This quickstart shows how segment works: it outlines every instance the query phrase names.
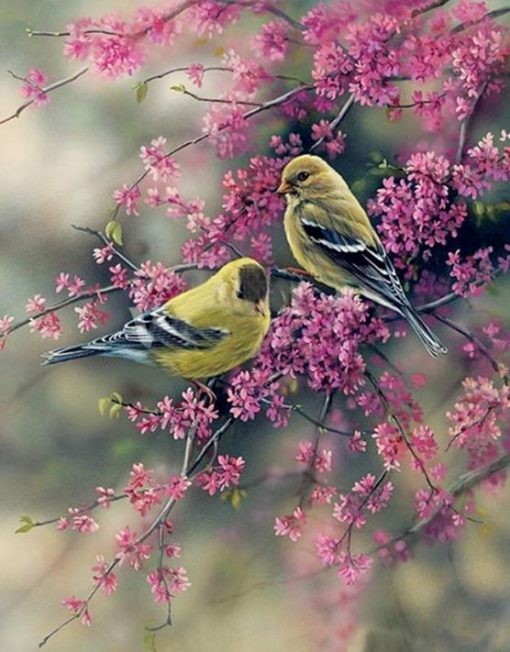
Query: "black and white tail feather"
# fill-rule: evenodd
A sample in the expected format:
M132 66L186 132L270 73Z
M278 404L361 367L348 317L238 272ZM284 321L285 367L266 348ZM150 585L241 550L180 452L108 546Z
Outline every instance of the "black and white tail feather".
M438 338L424 322L412 306L404 292L400 280L392 263L381 244L372 246L358 239L344 234L301 216L300 221L305 232L312 241L334 262L354 277L357 289L372 300L396 312L406 319L430 355L435 357L440 353L447 353L447 349Z
M161 308L154 311L148 312L126 323L122 329L82 344L57 349L44 354L45 360L43 364L54 364L91 356L102 356L126 358L140 363L153 364L150 354L151 350L160 347L191 350L204 349L210 348L230 333L226 330L215 328L199 328L167 314Z

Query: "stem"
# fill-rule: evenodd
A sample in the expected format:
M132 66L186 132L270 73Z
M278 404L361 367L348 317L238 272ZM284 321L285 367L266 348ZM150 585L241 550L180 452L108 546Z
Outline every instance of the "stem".
M336 118L329 122L329 126L332 132L337 128L349 111L354 104L355 98L352 93L342 107ZM310 147L310 151L313 151L321 145L325 141L325 136L323 136Z

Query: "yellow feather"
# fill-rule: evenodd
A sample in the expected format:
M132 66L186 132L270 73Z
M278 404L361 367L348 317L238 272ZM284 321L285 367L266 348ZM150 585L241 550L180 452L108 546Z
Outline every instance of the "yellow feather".
M236 294L238 287L240 270L247 265L259 265L253 259L242 258L225 265L220 271L203 284L171 299L163 306L166 313L199 328L213 328L227 330L230 334L208 349L156 348L151 351L152 359L172 374L191 379L207 378L221 374L241 364L256 355L270 326L270 311L267 294L263 303L263 314L256 312L248 302L238 298Z

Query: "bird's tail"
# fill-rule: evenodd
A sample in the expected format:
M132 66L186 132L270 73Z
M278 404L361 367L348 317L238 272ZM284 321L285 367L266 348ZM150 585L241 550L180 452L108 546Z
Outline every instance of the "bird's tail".
M399 310L410 325L418 337L425 347L427 351L432 357L436 357L439 353L446 354L448 350L426 324L411 306L401 306Z
M57 349L43 354L44 360L43 364L45 365L54 364L71 360L92 356L101 354L103 352L96 348L92 348L85 344L80 345L76 345Z

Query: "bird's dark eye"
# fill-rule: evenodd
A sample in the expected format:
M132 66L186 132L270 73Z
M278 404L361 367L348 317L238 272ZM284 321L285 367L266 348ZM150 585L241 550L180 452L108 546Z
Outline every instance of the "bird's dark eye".
M305 171L298 173L298 181L302 182L307 180L310 175L310 173Z
M244 299L244 294L242 290L238 290L236 293L237 298L242 299Z

